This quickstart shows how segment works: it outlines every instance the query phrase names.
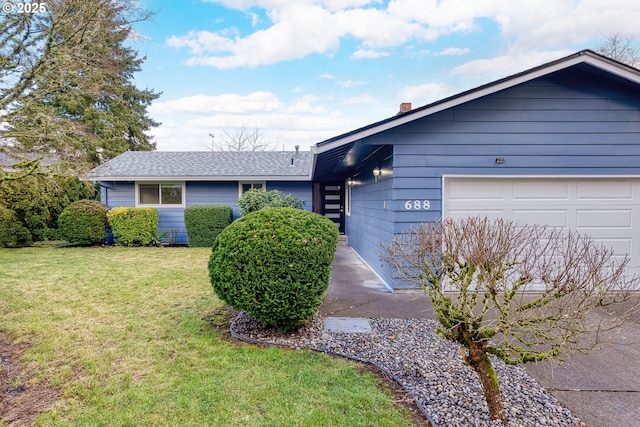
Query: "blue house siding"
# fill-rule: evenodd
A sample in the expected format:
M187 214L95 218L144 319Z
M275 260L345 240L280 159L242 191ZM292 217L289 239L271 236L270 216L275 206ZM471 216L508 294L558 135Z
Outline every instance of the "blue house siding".
M201 205L221 205L230 206L233 210L235 219L239 216L239 211L237 203L238 199L238 182L234 181L228 181L224 182L186 182L186 206Z
M376 154L366 162L358 166L358 171L351 177L353 184L350 190L350 214L345 217L345 233L348 237L349 245L379 274L385 268L379 258L381 241L389 241L392 235L394 213L391 205L393 190L393 180L390 174L392 168L391 157L393 149L389 146L383 146ZM372 173L373 169L380 167L385 172L376 183Z
M555 175L559 176L598 175L640 175L640 90L635 86L610 77L605 80L597 79L598 72L579 67L525 83L368 137L363 143L388 143L392 148L392 177L352 189L352 212L347 224L347 233L354 249L393 287L405 286L393 279L393 273L379 261L380 243L386 244L393 236L418 223L441 219L443 204L442 181L444 175L497 176ZM383 197L386 201L386 215L376 215L376 209ZM497 164L496 158L503 158L505 163ZM427 200L429 209L424 208Z
M300 182L294 181L268 181L266 185L267 191L278 190L285 194L285 195L290 194L305 202L303 208L304 210L312 211L313 199L312 193L313 189L311 181Z
M185 207L196 205L207 205L212 204L230 206L233 210L235 219L239 217L240 213L237 202L239 197L239 186L238 181L204 182L185 182ZM184 244L188 243L184 219L184 208L158 207L159 221L158 229L165 243L173 243ZM101 200L109 208L122 206L129 207L135 207L135 182L119 182L102 182L101 193ZM312 202L312 185L310 181L302 182L270 181L266 183L268 190L277 189L286 194L291 194L305 201L305 209L311 210Z
M106 205L109 209L120 206L127 207L131 207L135 206L135 184L132 182L103 182L101 185L101 202Z

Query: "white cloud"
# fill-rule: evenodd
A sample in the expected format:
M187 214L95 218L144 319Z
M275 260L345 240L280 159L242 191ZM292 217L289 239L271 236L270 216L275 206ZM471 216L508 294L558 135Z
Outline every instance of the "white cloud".
M362 49L360 49L355 52L352 56L353 59L373 59L383 57L387 57L390 55L388 52L372 50Z
M255 92L248 95L228 94L224 94L215 96L199 95L187 97L166 101L159 101L152 104L149 108L149 112L153 114L207 114L219 112L232 113L264 112L275 111L282 105L279 100L272 92Z
M357 59L370 58L383 53L382 49L413 42L419 43L435 40L443 35L481 31L478 20L482 18L491 20L499 26L501 33L501 42L521 51L556 50L561 45L582 43L612 32L632 34L637 31L637 22L640 15L640 2L633 0L583 0L546 2L541 8L539 0L485 0L472 2L468 0L391 0L387 4L373 0L300 0L296 1L272 0L208 0L255 16L256 9L264 11L271 25L266 28L242 36L234 27L219 32L201 31L168 38L167 45L189 49L192 56L187 63L193 65L207 65L219 68L252 67L300 58L314 54L331 54L339 49L343 39L355 39L362 47L352 55ZM443 55L462 54L464 50L449 49L439 53Z
M361 86L366 84L366 83L362 81L350 80L342 80L338 81L339 85L345 88L353 88Z
M457 48L452 47L444 49L434 55L439 56L452 56L463 55L469 52L471 50L468 48Z
M322 114L326 112L324 108L320 106L314 106L308 102L303 102L301 101L296 103L292 106L287 109L287 112L293 114Z
M378 103L378 99L373 96L369 94L363 94L347 99L345 103L349 105L365 104L369 104Z
M208 150L211 146L211 132L218 139L224 131L231 132L235 129L243 126L258 127L268 141L277 142L278 148L285 144L286 149L293 149L293 145L300 145L305 149L315 143L366 124L366 120L346 116L340 111L334 108L329 108L321 103L331 102L331 96L304 95L288 103L282 101L270 92L257 92L248 95L226 94L211 96L202 94L161 102L155 101L148 110L154 119L159 121L163 124L149 132L154 136L159 150L186 151Z
M400 96L403 102L411 102L414 107L431 103L453 94L454 89L447 84L439 83L430 83L432 84L427 84L412 86L408 86L402 89Z
M333 80L337 78L336 76L328 73L325 73L319 76L320 79L326 79Z
M564 50L529 52L523 52L511 50L509 54L487 59L480 59L470 61L453 69L451 73L470 79L482 79L487 80L492 78L505 77L565 56L574 52L565 48Z

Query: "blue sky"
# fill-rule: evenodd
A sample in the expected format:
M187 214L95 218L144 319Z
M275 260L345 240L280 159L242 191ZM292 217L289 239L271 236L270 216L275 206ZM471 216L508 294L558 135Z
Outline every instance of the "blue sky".
M163 124L152 131L159 151L209 150L212 133L218 142L242 127L259 130L265 141L290 150L297 144L304 149L323 140L394 115L402 102L411 102L414 108L567 55L584 48L596 49L609 34L618 33L633 36L639 41L640 3L636 0L555 0L542 3L537 0L204 0L140 0L143 5L156 13L152 20L135 26L141 37L132 46L147 58L142 71L136 75L136 85L163 93L149 109L150 116Z

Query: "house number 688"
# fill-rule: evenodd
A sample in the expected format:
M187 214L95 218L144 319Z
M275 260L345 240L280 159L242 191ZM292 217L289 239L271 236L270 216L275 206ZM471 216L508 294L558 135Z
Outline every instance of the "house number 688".
M404 206L405 210L429 210L430 208L430 201L428 200L409 200L405 202Z

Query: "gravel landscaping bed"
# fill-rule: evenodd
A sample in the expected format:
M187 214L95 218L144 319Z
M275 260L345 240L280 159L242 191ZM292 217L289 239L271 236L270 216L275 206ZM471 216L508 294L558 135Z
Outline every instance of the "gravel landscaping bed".
M435 426L501 426L501 422L491 422L478 378L471 368L463 363L459 346L438 336L435 331L437 324L435 320L378 318L369 319L372 333L328 333L323 330L323 316L317 316L306 323L300 330L293 334L282 334L273 328L268 328L250 318L245 312L241 312L231 326L232 333L237 339L294 348L308 348L317 351L335 354L374 364L393 376L409 393ZM502 388L502 398L510 426L581 426L580 420L560 404L556 398L544 389L520 367L509 366L494 358L493 362Z

